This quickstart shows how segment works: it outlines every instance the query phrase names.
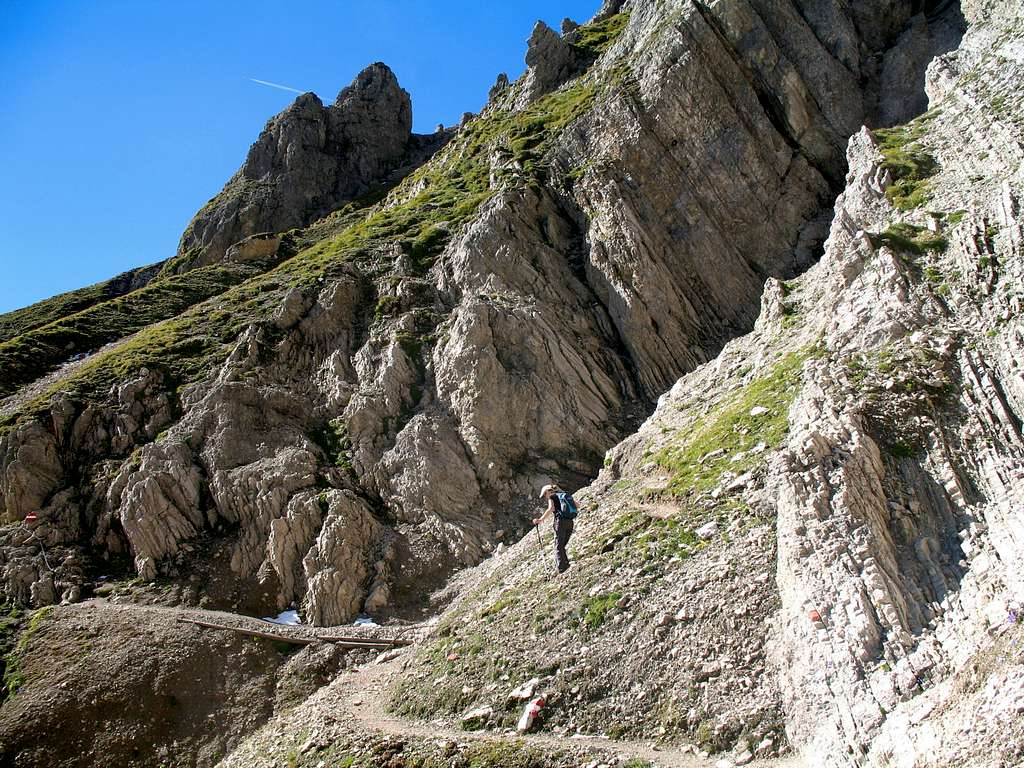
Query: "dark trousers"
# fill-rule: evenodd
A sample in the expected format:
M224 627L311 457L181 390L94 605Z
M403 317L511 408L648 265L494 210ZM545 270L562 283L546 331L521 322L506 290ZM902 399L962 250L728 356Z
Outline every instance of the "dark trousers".
M574 519L561 519L556 517L554 521L555 554L556 564L559 574L565 571L571 566L566 552L566 546L574 528Z

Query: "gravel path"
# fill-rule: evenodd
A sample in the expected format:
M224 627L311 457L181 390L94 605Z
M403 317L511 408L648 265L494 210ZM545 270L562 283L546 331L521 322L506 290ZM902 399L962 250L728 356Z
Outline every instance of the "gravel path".
M360 729L412 738L464 741L471 739L493 740L497 737L520 738L527 744L543 749L561 749L566 747L567 737L546 733L533 733L520 736L511 732L501 734L485 731L463 731L443 721L423 722L409 721L389 715L384 710L385 692L392 680L400 676L402 658L383 664L372 664L344 675L345 694L333 701L330 715L339 718L350 717ZM574 745L625 758L642 758L665 768L700 768L714 764L689 753L676 752L640 742L616 741L599 737L567 739Z
M716 765L721 758L705 759L691 752L639 741L615 740L599 737L567 737L549 733L533 733L520 735L513 732L465 731L445 719L428 722L406 720L386 713L384 705L389 684L401 676L404 659L409 651L405 651L399 657L383 663L371 663L344 673L334 682L316 694L301 707L304 716L312 713L356 731L385 734L406 739L459 742L513 739L545 751L577 749L598 761L614 756L620 761L642 759L662 768L706 768ZM755 761L748 764L754 768L802 768L806 764L796 756L772 761Z

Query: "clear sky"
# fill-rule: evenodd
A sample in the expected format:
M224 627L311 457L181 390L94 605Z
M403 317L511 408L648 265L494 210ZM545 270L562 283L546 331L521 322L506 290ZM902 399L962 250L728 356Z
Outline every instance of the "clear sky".
M515 0L508 2L377 0L325 0L298 3L264 0L11 0L0 7L0 152L0 313L172 256L191 214L218 191L239 166L268 118L285 108L297 95L251 82L251 77L317 93L326 104L368 63L387 62L413 99L414 131L431 132L439 122L454 124L464 111L479 111L498 72L505 71L513 79L523 72L526 41L538 17L556 27L565 15L583 22L597 11L601 0Z

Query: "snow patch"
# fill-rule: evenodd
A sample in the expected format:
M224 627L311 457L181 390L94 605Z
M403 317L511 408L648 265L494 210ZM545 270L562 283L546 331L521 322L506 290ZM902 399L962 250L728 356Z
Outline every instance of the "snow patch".
M287 625L300 625L301 622L296 609L291 609L285 611L274 617L264 617L262 620L273 623Z

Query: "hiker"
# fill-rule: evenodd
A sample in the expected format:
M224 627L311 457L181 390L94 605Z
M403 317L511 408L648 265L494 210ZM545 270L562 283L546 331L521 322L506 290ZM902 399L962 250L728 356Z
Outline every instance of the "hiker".
M563 573L571 566L566 551L566 546L574 528L574 520L578 512L575 502L570 494L563 492L556 484L548 484L542 488L540 498L548 500L548 507L541 516L533 519L533 525L540 525L549 515L553 515L556 566L559 573Z

